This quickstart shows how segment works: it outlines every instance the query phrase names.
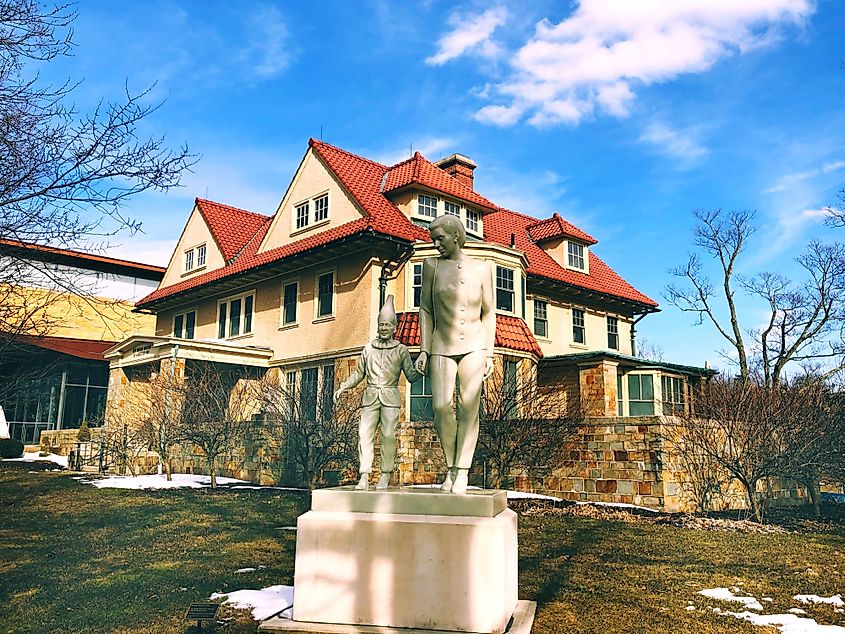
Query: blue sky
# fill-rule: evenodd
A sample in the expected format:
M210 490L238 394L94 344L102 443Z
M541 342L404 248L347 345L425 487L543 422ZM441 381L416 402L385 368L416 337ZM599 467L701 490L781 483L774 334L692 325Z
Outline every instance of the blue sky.
M792 261L810 238L845 240L845 230L825 228L823 211L845 184L845 5L835 0L583 0L576 2L335 1L331 2L125 2L85 0L78 5L74 57L49 63L43 77L84 79L75 96L79 110L88 110L101 98L118 99L127 80L132 91L157 83L150 97L167 103L143 124L143 132L186 144L202 158L179 192L134 198L127 213L143 221L144 234L118 238L117 256L164 264L197 195L266 214L273 213L312 135L382 162L400 161L414 148L433 160L457 151L477 161L476 189L499 204L543 218L556 211L599 239L595 252L631 283L661 303L664 311L641 322L641 336L662 348L667 361L724 365L715 351L723 345L709 326L693 327L694 319L667 305L662 296L670 267L684 263L692 241L692 209L756 209L761 227L740 272L767 270L795 273ZM761 318L759 307L743 301L746 328Z

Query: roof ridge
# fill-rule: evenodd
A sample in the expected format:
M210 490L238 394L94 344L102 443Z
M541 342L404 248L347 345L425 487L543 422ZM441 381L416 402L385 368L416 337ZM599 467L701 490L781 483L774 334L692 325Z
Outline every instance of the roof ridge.
M77 256L99 262L149 270L153 272L165 272L167 268L156 265L122 258L118 258L108 255L103 255L98 253L29 242L7 238L0 238L0 245L5 245L14 248L49 253L56 255Z
M195 203L208 203L216 205L240 212L245 213L252 215L261 217L267 219L272 219L274 215L267 215L237 207L225 203L221 203L213 200L197 197L195 199Z
M314 146L318 147L329 148L355 158L379 167L386 170L390 167L383 164L363 156L356 154L344 149L325 142L320 140L317 140L313 138L309 138L309 146Z

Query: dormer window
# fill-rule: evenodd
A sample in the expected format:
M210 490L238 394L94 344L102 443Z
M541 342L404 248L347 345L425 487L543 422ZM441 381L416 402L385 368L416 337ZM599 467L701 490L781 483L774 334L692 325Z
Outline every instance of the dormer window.
M583 271L585 270L584 246L575 242L569 241L568 244L568 266L571 268Z
M185 271L188 272L194 269L194 250L190 249L185 252Z
M206 263L206 245L202 244L196 248L197 256L197 268L204 267Z
M418 197L418 211L419 215L432 219L437 217L438 200L436 197L420 194Z
M303 202L295 207L296 229L306 228L309 223L310 207L310 201Z
M479 220L480 216L479 212L473 210L467 209L466 212L466 229L471 232L478 233L479 229Z
M460 218L460 205L448 201L444 201L444 208L445 214L452 215L456 217Z
M187 273L206 266L207 248L205 243L184 251L184 271Z

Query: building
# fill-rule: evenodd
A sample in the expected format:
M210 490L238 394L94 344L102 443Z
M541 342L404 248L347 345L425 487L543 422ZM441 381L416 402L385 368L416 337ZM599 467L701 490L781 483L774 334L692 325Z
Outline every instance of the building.
M315 416L365 344L375 336L378 310L387 293L394 294L399 318L398 338L418 352L418 312L423 260L435 254L426 227L433 218L448 213L461 218L468 236L465 252L488 263L495 281L497 364L507 376L535 366L541 375L577 389L591 417L624 421L669 414L688 406L690 390L708 371L701 368L652 362L636 358L636 323L658 309L658 304L625 281L596 254L598 241L557 214L542 220L500 207L473 189L474 161L457 153L433 164L418 153L389 167L312 139L274 215L267 216L197 198L159 287L138 301L137 309L156 315L155 334L130 336L104 353L111 363L109 411L118 420L131 390L161 371L179 372L197 361L252 367L263 373L275 373L279 382L299 386ZM430 394L424 380L405 387L404 439L412 445L430 430ZM436 477L436 463L412 453L402 472L403 481ZM247 469L246 475L257 479L261 474ZM662 495L655 495L654 505L663 504Z
M79 428L84 420L95 426L103 419L108 383L108 363L102 353L129 335L153 332L155 320L152 316L133 312L134 303L157 287L164 275L164 268L88 253L2 239L0 243L0 261L16 284L0 284L2 299L0 338L0 402L10 426L10 435L26 443L38 443L42 431Z

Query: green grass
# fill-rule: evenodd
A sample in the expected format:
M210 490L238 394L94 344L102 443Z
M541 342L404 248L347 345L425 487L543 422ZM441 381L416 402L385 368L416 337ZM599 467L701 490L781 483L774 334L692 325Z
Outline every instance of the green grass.
M307 506L307 495L287 492L182 490L164 491L99 490L79 483L64 474L0 470L0 632L185 632L189 624L181 618L190 602L204 600L213 592L292 583L296 532L285 530ZM752 535L695 531L666 526L556 516L520 518L520 597L539 601L534 634L569 632L694 632L698 634L762 631L742 622L714 614L703 606L719 605L695 594L707 587L739 585L754 597L772 596L772 611L783 612L794 605L790 598L797 593L833 594L845 591L845 529L820 534ZM845 626L845 617L828 607L804 607L820 622ZM242 615L222 632L255 632L255 624ZM266 566L248 575L234 574L236 568ZM684 610L690 599L700 608L694 612Z

